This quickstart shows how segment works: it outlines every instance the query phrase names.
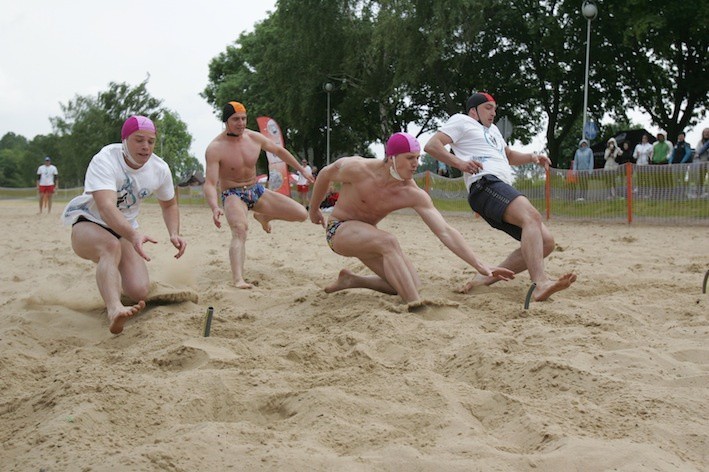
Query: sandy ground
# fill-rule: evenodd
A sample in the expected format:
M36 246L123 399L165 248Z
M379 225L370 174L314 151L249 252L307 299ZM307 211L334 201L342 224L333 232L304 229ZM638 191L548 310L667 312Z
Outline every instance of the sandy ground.
M342 267L364 272L358 261L337 256L326 246L322 229L310 223L275 223L269 236L253 221L248 243L247 280L258 284L249 292L232 288L227 257L229 232L214 228L207 208L183 208L183 233L190 243L185 257L176 262L156 205L145 206L140 219L143 230L161 242L149 248L151 277L163 292L199 296L198 302L154 303L126 324L123 334L112 336L95 283L94 265L75 256L69 246L69 230L59 224L60 203L52 216L36 216L36 203L1 201L0 280L0 469L4 471L221 471L225 470L364 471L697 471L709 469L709 294L702 294L702 279L709 266L708 228L550 222L558 246L546 265L552 275L574 270L580 278L573 288L523 310L529 276L464 295L453 292L472 277L472 269L449 252L413 214L395 214L379 225L397 234L424 282L423 297L434 302L421 313L408 313L395 297L357 289L328 295L322 289ZM516 244L469 215L448 217L486 261L498 263ZM210 338L201 334L207 306L215 307Z

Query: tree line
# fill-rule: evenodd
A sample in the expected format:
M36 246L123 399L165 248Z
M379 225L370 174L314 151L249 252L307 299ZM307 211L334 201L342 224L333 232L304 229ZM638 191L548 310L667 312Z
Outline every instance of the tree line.
M424 132L432 131L451 114L462 111L466 97L474 90L490 92L499 102L498 118L506 115L514 125L513 139L525 143L544 130L551 161L561 168L570 160L581 136L587 21L581 14L581 0L287 0L279 0L275 11L210 61L208 85L202 95L216 110L229 100L244 101L252 116L267 115L279 121L291 148L320 167L326 160L327 92L323 85L331 83L331 157L368 152L368 146L413 123ZM697 123L705 114L709 103L708 82L709 2L698 0L671 2L652 0L618 0L598 3L599 15L591 24L591 61L589 85L589 116L598 123L605 115L615 122L614 128L630 127L626 111L637 107L651 117L653 123L673 136Z
M95 97L79 96L60 106L62 116L50 117L53 132L47 135L38 135L31 139L9 132L0 138L0 187L32 187L36 180L36 171L45 156L50 156L60 168L60 182L63 187L77 187L83 185L85 172L90 160L103 146L120 141L120 131L123 123L130 115L139 114L150 117L155 123L159 131L155 152L166 160L171 168L176 181L184 175L201 168L201 164L189 151L193 139L177 113L162 105L162 101L150 96L146 89L147 79L136 87L123 83L110 83L107 90L98 93Z
M581 135L587 22L580 12L580 0L278 0L275 10L210 61L207 85L201 96L218 112L226 101L237 100L246 104L254 128L256 116L267 115L278 121L286 135L286 147L320 167L327 161L327 102L330 98L330 160L347 154L370 155L369 146L412 124L429 133L451 114L462 111L466 97L474 90L491 92L499 103L498 117L506 116L515 126L511 139L525 143L543 130L553 165L566 168ZM612 130L631 126L626 111L637 107L671 137L698 123L706 114L709 103L709 24L709 1L616 0L599 3L599 16L592 23L588 111L594 122L608 116L614 123L598 135L603 140ZM28 140L11 132L0 138L0 186L32 186L37 165L45 154L62 160L62 185L81 185L88 160L105 144L118 141L121 122L133 112L152 117L161 131L156 151L168 161L177 177L201 166L189 152L192 137L177 113L146 93L145 82L136 87L115 83L95 97L78 97L61 107L63 116L51 118L53 133Z

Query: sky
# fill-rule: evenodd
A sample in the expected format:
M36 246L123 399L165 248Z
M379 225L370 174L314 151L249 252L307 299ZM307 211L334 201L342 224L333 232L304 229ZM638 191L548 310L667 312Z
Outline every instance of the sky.
M12 131L29 139L52 132L49 117L62 116L60 104L66 104L77 96L95 97L99 92L106 91L110 82L123 83L135 87L149 76L147 89L151 96L163 101L163 105L176 112L186 124L193 139L191 153L203 164L205 147L222 129L222 124L206 101L199 95L207 86L209 62L237 39L242 32L253 31L254 25L275 9L275 0L209 0L199 5L163 0L106 2L101 0L0 0L0 136ZM709 126L709 119L687 133L687 140L693 147L700 138L701 129ZM513 147L520 150L544 152L544 139L538 136L530 145ZM655 134L659 129L650 125L648 117L634 112L631 118ZM383 145L376 145L371 148L377 157L383 157ZM430 136L424 134L418 138L423 146ZM255 117L251 117L250 128L257 129ZM410 127L409 132L416 134L416 127ZM248 96L244 100L248 109Z

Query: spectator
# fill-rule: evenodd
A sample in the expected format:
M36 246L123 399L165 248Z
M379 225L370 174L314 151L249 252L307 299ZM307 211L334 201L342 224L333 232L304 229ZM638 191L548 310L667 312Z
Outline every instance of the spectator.
M650 162L650 157L652 154L652 150L653 148L649 141L648 135L643 135L641 139L641 143L636 146L633 152L633 157L635 160L637 165L648 165Z
M307 208L308 202L309 182L306 176L308 174L313 175L312 170L308 163L306 159L302 159L301 162L302 167L306 170L305 174L300 171L297 172L298 178L296 185L300 200L300 203Z
M648 166L650 163L653 147L649 142L649 136L645 134L641 137L641 142L636 146L633 152L633 156L635 159L637 166ZM638 186L639 188L634 190L641 197L646 197L649 191L648 186L649 186L648 175L648 169L644 168L636 168Z
M52 165L50 157L44 157L44 164L38 167L37 172L37 187L39 194L39 214L41 214L44 207L47 207L47 214L51 213L52 199L53 194L58 187L58 171L56 167Z
M579 147L574 154L573 167L578 185L577 201L583 201L587 198L588 182L594 166L594 159L592 150L589 148L587 140L583 139L579 142Z
M605 176L608 189L609 189L609 198L615 198L616 194L615 183L616 177L616 171L618 167L616 159L623 153L617 144L615 138L611 138L607 141L607 145L604 154L605 163L604 167L604 171L608 171Z
M672 148L672 143L665 139L665 134L661 132L657 134L657 141L654 143L651 156L651 164L656 165L660 165L667 164ZM652 182L653 192L657 195L661 195L666 197L671 186L671 177L667 169L659 168L655 168L652 172Z
M657 140L654 144L652 148L651 157L651 164L659 165L668 163L668 159L672 150L672 143L665 139L665 135L662 131L657 134Z
M677 142L674 147L670 155L669 160L669 164L683 164L692 162L692 157L693 153L691 148L685 140L685 132L679 133Z
M619 165L633 162L633 152L630 147L630 143L628 140L624 140L620 146L621 153L616 160Z
M693 169L697 174L697 196L704 198L709 197L709 192L704 191L704 186L706 174L709 169L709 128L704 128L702 132L702 136L696 147L693 162Z

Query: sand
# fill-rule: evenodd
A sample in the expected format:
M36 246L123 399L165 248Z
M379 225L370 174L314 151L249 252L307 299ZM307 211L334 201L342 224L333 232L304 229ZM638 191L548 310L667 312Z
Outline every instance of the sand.
M701 292L702 279L709 266L707 227L631 226L624 224L549 222L558 243L546 266L554 276L573 269L579 280L572 288L523 310L528 275L465 295L454 292L472 277L473 271L446 249L413 213L392 214L379 225L398 234L425 285L421 296L434 302L420 313L408 313L396 297L362 290L326 294L322 290L343 267L364 272L358 261L337 256L326 246L322 229L312 224L275 222L270 236L253 220L247 246L246 278L258 286L242 291L229 286L228 230L214 228L207 208L182 208L187 254L176 262L156 205L146 205L140 219L143 230L161 242L149 247L151 279L158 282L158 300L126 324L123 334L112 336L95 283L94 265L72 254L68 230L58 223L59 203L53 216L37 216L34 201L0 201L1 238L0 299L0 469L4 471L222 471L226 470L365 471L697 471L709 469L709 295ZM448 219L488 262L499 262L516 243L469 215L448 215ZM201 334L207 306L215 307L210 338Z

